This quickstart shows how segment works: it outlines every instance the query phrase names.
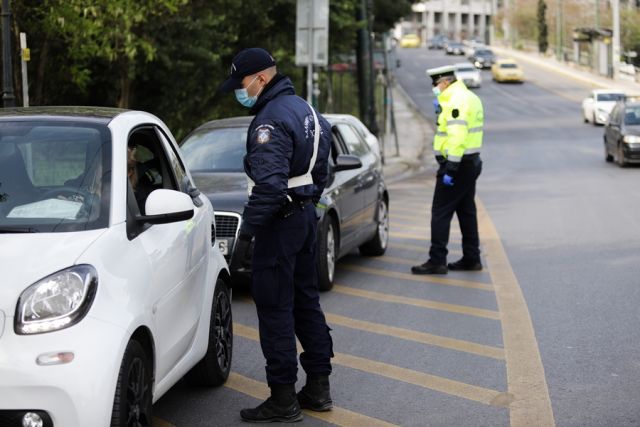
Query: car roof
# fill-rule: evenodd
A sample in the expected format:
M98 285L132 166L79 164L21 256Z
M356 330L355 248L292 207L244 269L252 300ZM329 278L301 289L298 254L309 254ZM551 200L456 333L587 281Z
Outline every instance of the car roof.
M624 94L624 91L620 90L600 89L594 89L593 92L595 94Z
M23 120L44 119L63 120L71 118L81 119L105 123L109 123L112 119L121 114L131 111L123 109L104 107L80 106L37 106L39 107L16 108L0 108L0 120L5 119L16 119Z

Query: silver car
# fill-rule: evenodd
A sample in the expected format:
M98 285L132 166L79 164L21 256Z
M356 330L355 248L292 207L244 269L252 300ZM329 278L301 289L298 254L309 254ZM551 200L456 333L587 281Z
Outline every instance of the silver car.
M472 88L477 88L481 87L482 80L481 73L476 67L469 63L459 63L455 65L455 75L457 79L463 81L467 87Z

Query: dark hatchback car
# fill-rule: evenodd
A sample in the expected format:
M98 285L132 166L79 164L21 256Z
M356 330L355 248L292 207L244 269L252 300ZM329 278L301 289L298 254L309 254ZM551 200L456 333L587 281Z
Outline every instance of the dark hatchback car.
M318 283L320 290L326 291L332 288L336 260L358 247L362 255L379 256L385 252L388 240L389 220L388 214L389 198L382 172L380 157L371 150L356 128L343 117L328 114L324 117L332 124L332 145L329 163L329 180L317 209L319 217L318 234ZM180 145L183 155L198 188L210 198L215 210L215 236L221 249L227 260L234 280L246 282L250 277L253 245L237 239L244 206L248 198L247 181L243 166L247 131L252 117L238 117L211 121L194 130Z
M633 99L619 101L615 106L610 115L604 131L605 160L609 162L615 160L618 165L623 167L630 163L640 163L640 99L635 98Z
M496 59L494 54L492 50L484 48L480 48L475 50L469 59L476 67L480 69L489 68L494 64Z
M457 42L450 42L448 43L447 43L445 51L447 55L464 55L464 50L465 46L461 43Z

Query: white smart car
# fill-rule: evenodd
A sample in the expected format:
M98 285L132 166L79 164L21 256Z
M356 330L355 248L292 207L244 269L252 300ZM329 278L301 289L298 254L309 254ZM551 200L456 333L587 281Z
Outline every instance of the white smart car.
M194 188L169 129L156 117L143 112L92 108L51 107L0 111L0 270L3 278L0 282L0 424L37 427L150 426L152 404L183 376L197 384L220 385L229 375L232 351L231 290L227 265L212 237L213 210L209 201Z
M624 99L625 93L621 91L613 90L595 89L597 90L592 90L588 97L585 98L582 103L583 119L586 124L590 122L595 125L600 124L606 124L610 114L617 101Z

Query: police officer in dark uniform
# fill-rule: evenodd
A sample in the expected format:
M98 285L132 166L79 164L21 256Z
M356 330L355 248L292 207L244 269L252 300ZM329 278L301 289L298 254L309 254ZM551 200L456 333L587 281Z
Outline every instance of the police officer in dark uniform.
M245 206L239 238L247 240L254 236L251 292L257 308L261 347L267 363L266 374L271 396L257 407L240 411L242 420L252 422L294 422L302 419L301 407L318 411L326 411L332 408L328 376L331 372L332 340L319 301L316 267L316 241L317 219L315 207L327 182L331 131L329 123L297 94L290 79L277 72L275 59L262 48L250 48L240 52L233 58L230 77L220 86L223 92L234 90L237 100L255 115L248 131L244 164L249 183L249 199ZM304 349L299 361L307 375L306 384L296 396L297 364L296 336Z

